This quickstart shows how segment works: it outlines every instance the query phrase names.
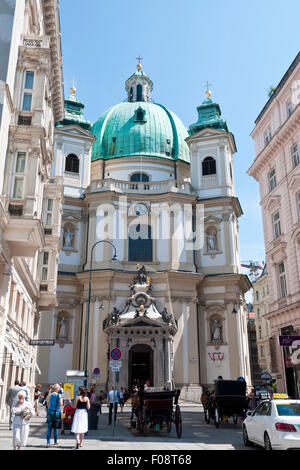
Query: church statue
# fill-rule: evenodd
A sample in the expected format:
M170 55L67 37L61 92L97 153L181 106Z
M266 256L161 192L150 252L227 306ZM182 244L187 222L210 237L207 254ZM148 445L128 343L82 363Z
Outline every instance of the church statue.
M112 324L114 325L118 324L120 315L120 311L116 308L114 308L112 315L111 313L111 317L110 319Z
M63 239L64 247L67 248L71 248L73 247L74 237L74 232L69 229L65 229Z
M211 323L211 342L222 342L222 326L220 321L218 320L213 320Z
M215 232L211 232L213 233L207 233L207 248L208 252L216 252L217 250L217 237Z
M143 267L141 269L138 265L137 270L137 275L134 280L135 283L140 284L146 284L147 280L146 269L145 271L145 266L141 266Z
M165 307L161 314L162 316L163 321L168 324L170 323L171 319L171 315L167 312L167 308Z
M57 332L57 339L68 339L68 321L63 317L58 321Z

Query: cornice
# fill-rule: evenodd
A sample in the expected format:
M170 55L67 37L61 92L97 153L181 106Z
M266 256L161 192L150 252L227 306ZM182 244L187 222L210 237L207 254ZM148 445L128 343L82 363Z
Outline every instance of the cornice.
M269 143L256 157L252 165L248 171L249 176L251 176L257 180L258 180L258 177L268 163L281 148L294 134L296 130L300 128L300 103L299 103L289 118L279 127Z
M59 17L59 9L58 0L43 0L42 4L44 19L45 34L49 37L50 41L51 61L51 80L52 84L51 88L54 117L56 122L63 120L64 116L64 93L63 82L62 59L61 36Z

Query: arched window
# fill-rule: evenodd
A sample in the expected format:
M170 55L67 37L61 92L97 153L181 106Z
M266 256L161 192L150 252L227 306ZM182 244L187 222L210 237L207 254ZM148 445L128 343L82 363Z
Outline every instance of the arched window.
M206 157L202 163L202 172L203 176L214 175L216 175L216 163L215 159L211 157Z
M137 111L136 116L136 120L139 121L144 121L144 112L140 109L138 110Z
M79 158L74 154L70 154L66 157L66 161L65 170L67 172L75 173L79 174Z
M137 85L137 101L143 101L143 90L142 85Z
M133 100L133 87L130 88L129 101L132 102Z
M136 225L130 227L129 234L129 247L128 260L135 262L153 262L153 246L152 233L151 226L143 225Z
M140 172L139 173L135 173L130 176L130 181L133 182L149 182L149 176L147 174Z

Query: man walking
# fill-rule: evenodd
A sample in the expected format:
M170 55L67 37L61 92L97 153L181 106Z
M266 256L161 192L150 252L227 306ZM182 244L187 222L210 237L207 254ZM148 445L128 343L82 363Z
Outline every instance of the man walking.
M111 425L112 423L112 412L114 408L114 421L116 421L117 411L117 409L120 397L118 390L115 390L115 387L112 387L112 388L108 394L109 415L109 420L108 424Z
M12 428L12 408L15 401L19 401L17 399L18 394L21 390L22 389L20 385L18 380L16 380L14 386L9 388L6 395L6 403L9 407L10 408L9 423L9 430L13 429Z

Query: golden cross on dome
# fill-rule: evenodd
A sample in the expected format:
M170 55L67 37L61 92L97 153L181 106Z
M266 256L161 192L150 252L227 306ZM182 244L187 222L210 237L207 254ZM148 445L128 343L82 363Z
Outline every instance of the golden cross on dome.
M140 70L142 69L141 60L144 60L140 55L136 58L139 62L137 66L137 69Z
M206 96L208 100L210 99L212 94L209 88L210 88L211 84L207 81L207 82L204 88L206 88Z
M72 84L72 86L70 90L72 95L75 95L77 90L76 89L76 83L74 75L71 82Z

